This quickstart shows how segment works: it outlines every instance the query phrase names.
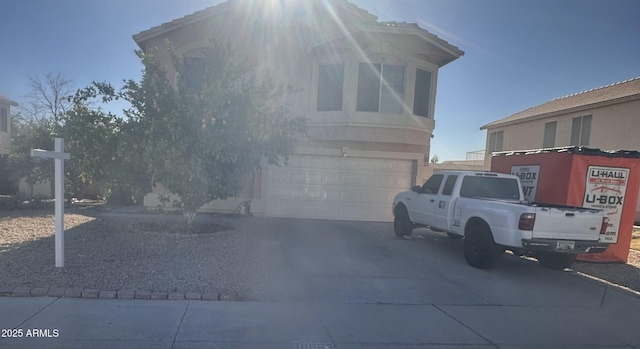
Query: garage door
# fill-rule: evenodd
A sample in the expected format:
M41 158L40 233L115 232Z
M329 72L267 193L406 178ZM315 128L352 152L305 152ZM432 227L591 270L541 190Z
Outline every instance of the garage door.
M304 155L293 155L288 164L280 167L270 166L267 172L267 215L273 217L284 217L382 221L392 221L391 206L394 196L401 191L408 190L411 184L412 160L404 160Z

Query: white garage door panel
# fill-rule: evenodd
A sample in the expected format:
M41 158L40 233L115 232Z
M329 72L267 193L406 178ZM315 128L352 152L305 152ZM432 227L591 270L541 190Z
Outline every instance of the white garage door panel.
M300 155L293 155L286 166L269 167L267 179L268 193L267 215L278 217L291 217L365 220L388 221L393 218L390 211L392 201L397 193L408 189L411 183L412 161L405 160Z
M396 174L354 171L349 173L342 172L308 173L294 173L284 170L276 170L271 172L276 176L272 178L271 183L278 183L290 185L317 186L332 186L367 187L394 188L402 188L406 189L410 183L409 174ZM304 171L302 168L295 171Z
M281 185L273 185L270 187L271 193L270 198L279 200L292 199L320 200L325 201L372 203L392 203L393 197L397 194L397 190L381 188L345 187L303 187L283 184ZM406 188L400 190L406 190Z

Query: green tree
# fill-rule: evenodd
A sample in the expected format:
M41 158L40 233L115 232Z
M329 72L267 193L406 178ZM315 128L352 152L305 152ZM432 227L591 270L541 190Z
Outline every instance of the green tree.
M121 203L137 202L151 189L150 176L146 169L142 147L144 132L139 117L131 113L131 109L126 110L123 117L92 107L100 97L100 102L107 104L122 97L110 84L93 82L90 86L78 91L70 100L73 104L61 119L60 134L66 137L66 150L72 154L69 164L70 189L78 193L78 197L82 197L84 189L92 183L99 182L103 193L108 201L117 201Z
M71 159L67 161L65 165L66 187L69 193L77 198L82 199L88 186L94 183L105 183L109 181L116 159L113 152L118 146L121 119L112 114L90 106L90 89L77 91L74 97L68 99L72 102L68 110L59 116L60 123L56 126L57 136L65 138L65 151L71 154Z
M259 168L261 159L265 158L269 164L281 164L293 150L296 137L306 131L305 119L288 117L287 107L280 103L286 90L266 77L259 77L250 65L238 63L229 47L213 43L208 49L203 49L196 64L186 64L183 60L175 58L175 64L178 75L178 84L171 84L165 71L152 56L137 52L144 66L143 76L140 82L128 81L120 95L131 103L132 107L126 114L138 123L142 134L140 148L130 151L141 151L149 172L171 192L179 196L181 200L180 205L188 226L192 223L199 208L213 199L224 199L238 195L249 177Z
M123 119L93 106L99 93L103 95L103 102L109 102L109 95L114 95L114 91L98 90L99 84L94 84L73 94L71 90L72 83L59 74L47 74L29 78L29 86L31 91L27 97L28 101L23 109L24 113L15 115L12 136L12 150L9 160L12 165L14 175L18 178L25 178L30 185L40 180L49 180L53 183L53 164L51 160L30 157L30 150L34 148L53 149L53 138L57 136L65 139L65 151L71 153L71 159L65 162L65 182L66 192L72 196L82 199L86 189L90 184L98 182L108 190L114 187L121 174L116 170L118 161L117 152L121 139L125 138L121 130L126 124Z
M19 113L12 115L11 149L8 158L8 162L11 167L11 178L16 181L25 177L27 184L32 185L39 181L50 180L53 178L53 162L44 159L31 157L30 153L31 149L37 148L44 149L53 149L54 143L51 134L53 127L53 121L47 118L39 119L29 118L25 118Z

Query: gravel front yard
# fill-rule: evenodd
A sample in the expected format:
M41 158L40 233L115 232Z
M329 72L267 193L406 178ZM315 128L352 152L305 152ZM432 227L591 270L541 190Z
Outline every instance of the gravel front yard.
M73 208L65 214L65 240L66 264L64 268L54 268L53 216L51 211L0 211L0 286L9 287L25 286L32 287L78 287L86 289L115 290L127 289L166 292L220 292L237 294L240 299L260 300L261 283L269 283L269 264L285 253L278 251L278 241L268 234L261 234L261 219L199 216L198 220L203 224L197 234L174 233L172 228L182 217L174 215L159 215L155 218L145 215L137 217L129 215L96 218L96 210ZM640 252L631 251L628 263L575 263L573 270L640 291ZM165 225L172 233L152 232ZM218 231L221 225L231 229Z
M54 268L54 220L51 211L0 211L0 286L11 287L23 286L36 287L78 287L87 289L110 290L128 289L167 292L223 292L248 295L255 293L252 289L261 274L261 258L269 258L262 252L270 250L261 244L268 242L246 231L243 226L247 219L222 217L215 218L216 222L225 221L231 230L193 235L149 232L140 229L145 227L178 222L182 216L160 215L156 220L121 217L93 217L94 210L71 209L65 213L65 268ZM209 217L202 215L200 221L206 224ZM214 230L220 228L218 224L209 223Z

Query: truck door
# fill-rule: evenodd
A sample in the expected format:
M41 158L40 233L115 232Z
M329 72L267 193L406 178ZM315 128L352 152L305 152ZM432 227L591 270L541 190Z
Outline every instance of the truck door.
M428 179L422 187L420 193L416 196L417 204L411 205L415 211L410 213L411 217L416 217L415 221L425 225L431 226L435 223L435 219L434 215L438 193L444 178L444 174L434 174Z
M458 175L447 175L441 194L437 197L436 201L435 210L435 220L434 227L442 230L449 231L449 218L453 216L450 213L450 207L452 196L453 190L457 180Z

